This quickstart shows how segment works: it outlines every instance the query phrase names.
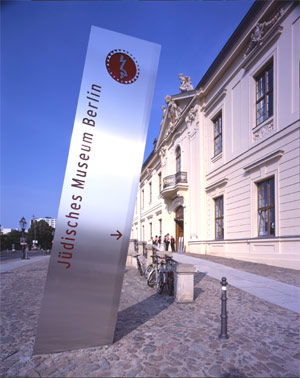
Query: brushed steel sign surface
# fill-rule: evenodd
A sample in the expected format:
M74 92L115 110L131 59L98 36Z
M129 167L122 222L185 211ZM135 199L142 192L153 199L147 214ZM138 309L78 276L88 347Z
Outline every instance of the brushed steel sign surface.
M34 348L34 355L111 344L113 340L128 248L134 209L138 187L160 50L159 45L107 30L92 26L89 41L68 159L59 209L58 218Z

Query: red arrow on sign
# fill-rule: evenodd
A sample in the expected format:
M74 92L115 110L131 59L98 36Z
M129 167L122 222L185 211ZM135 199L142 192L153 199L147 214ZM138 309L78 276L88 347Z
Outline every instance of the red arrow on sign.
M120 239L122 237L122 233L118 230L117 229L117 234L110 234L110 236L117 236L117 239L116 240Z

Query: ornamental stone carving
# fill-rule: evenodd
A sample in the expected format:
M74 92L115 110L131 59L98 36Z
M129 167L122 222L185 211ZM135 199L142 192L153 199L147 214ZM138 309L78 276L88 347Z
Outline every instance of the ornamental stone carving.
M161 148L159 152L159 154L161 162L161 166L165 166L167 161L167 156L166 154L167 148L168 147L165 146L161 147Z
M161 127L163 123L166 116L166 112L167 110L163 104L162 109L163 113L162 114L162 120L160 124Z
M186 124L189 130L188 131L188 136L191 137L198 131L198 127L199 121L197 121L197 115L198 105L195 105L194 107L190 109L188 114L185 119ZM191 126L192 124L193 122L193 127Z
M260 129L253 133L253 140L256 141L260 139L265 135L271 133L274 129L274 124L275 123L271 122L270 123L263 126Z
M177 105L170 95L168 95L165 97L165 101L167 105L167 109L166 110L164 106L162 107L163 113L163 118L165 118L166 114L166 112L168 112L168 116L167 116L169 120L172 124L175 124L181 112L181 109Z
M168 104L171 100L171 96L169 95L168 94L165 98L165 101L167 105L168 105Z
M186 122L188 126L196 119L197 110L197 106L194 106L194 107L190 109L188 114L185 119L185 123Z
M180 87L179 88L181 92L189 91L194 89L193 85L191 83L190 77L188 76L184 76L181 72L178 76L181 83Z
M168 109L169 109L168 113L168 117L171 123L174 124L178 118L179 114L179 110L177 106L177 105L174 100L170 100L170 102L168 104Z
M250 42L245 52L244 57L245 57L252 51L255 46L264 44L263 43L264 37L267 31L282 17L285 12L285 10L284 9L280 9L280 10L270 21L266 22L258 23L255 27L250 37Z

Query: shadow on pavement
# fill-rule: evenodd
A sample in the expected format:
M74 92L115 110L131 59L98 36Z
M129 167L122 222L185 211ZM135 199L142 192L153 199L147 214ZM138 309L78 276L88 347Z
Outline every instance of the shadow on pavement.
M122 338L130 333L167 308L174 302L174 297L167 296L166 294L161 295L159 294L154 294L140 302L133 305L123 310L119 311L117 321L115 332L114 342L118 341Z
M207 272L202 272L204 273L196 272L194 276L194 300L196 300L200 294L201 295L204 291L200 288L195 286L207 275Z
M194 284L197 285L207 274L207 272L197 272L196 274L195 272L194 279Z

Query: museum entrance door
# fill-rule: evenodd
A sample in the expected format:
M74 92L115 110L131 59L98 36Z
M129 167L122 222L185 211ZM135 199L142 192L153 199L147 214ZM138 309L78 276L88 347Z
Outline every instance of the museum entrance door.
M183 250L184 242L184 208L181 206L179 206L176 211L175 213L176 215L174 221L175 219L176 227L176 251L181 250Z

